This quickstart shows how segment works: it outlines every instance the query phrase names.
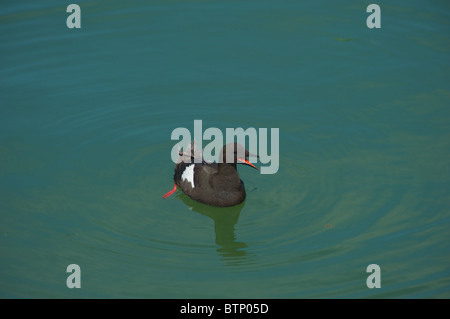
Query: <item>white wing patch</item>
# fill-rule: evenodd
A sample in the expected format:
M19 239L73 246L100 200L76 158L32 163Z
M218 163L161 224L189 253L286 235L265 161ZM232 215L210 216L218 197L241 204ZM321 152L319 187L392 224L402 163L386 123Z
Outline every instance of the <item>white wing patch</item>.
M191 183L192 188L194 188L195 187L194 182L194 169L195 165L193 164L188 166L187 166L182 175L181 178L183 181L186 180Z

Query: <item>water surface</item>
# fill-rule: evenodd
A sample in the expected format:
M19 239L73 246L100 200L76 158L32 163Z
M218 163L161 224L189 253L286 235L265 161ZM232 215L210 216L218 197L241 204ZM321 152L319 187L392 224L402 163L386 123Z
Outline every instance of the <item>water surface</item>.
M0 10L0 247L0 298L450 298L450 129L450 58L450 8L446 1L381 1L382 29L367 29L366 4L356 1L197 1L78 1L82 11L82 29L67 29L65 4L55 0L35 2L3 1ZM280 128L280 169L275 175L263 175L248 167L238 167L248 193L246 201L237 207L222 209L195 203L180 192L164 200L161 196L172 188L171 131L179 126L193 130L194 119L201 119L204 127ZM75 263L81 267L81 289L66 288L66 266ZM366 266L375 263L381 267L381 289L368 289Z

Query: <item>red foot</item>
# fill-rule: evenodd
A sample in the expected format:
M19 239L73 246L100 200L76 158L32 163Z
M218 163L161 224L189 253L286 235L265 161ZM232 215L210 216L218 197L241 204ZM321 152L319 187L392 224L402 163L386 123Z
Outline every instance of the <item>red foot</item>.
M174 183L174 188L170 191L162 196L164 197L162 198L166 198L173 194L176 190L177 189L177 185L175 184Z

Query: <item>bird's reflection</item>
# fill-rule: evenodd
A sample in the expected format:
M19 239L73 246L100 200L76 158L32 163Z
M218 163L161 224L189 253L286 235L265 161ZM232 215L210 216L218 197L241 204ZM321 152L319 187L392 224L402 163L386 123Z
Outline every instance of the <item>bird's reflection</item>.
M181 198L186 205L192 210L201 214L207 216L213 220L215 225L216 244L218 245L217 251L223 258L239 260L245 258L247 245L244 242L236 241L235 230L235 225L237 224L241 211L245 205L245 201L238 205L231 207L215 207L207 205L194 201L184 194L180 194L179 198Z

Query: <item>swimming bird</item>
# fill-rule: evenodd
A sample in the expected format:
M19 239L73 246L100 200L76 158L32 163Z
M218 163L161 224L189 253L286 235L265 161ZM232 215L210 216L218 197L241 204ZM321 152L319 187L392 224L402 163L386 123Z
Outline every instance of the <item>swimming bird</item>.
M222 148L219 158L219 163L212 163L204 160L202 154L195 146L193 142L183 152L179 152L179 157L175 166L174 181L174 188L162 197L167 198L175 192L178 186L188 196L196 201L213 206L222 207L236 206L245 200L246 194L244 184L239 175L237 169L237 164L243 164L248 165L256 169L259 169L247 160L249 156L257 156L249 153L245 147L238 143L233 143L227 144ZM194 163L195 158L200 163Z

